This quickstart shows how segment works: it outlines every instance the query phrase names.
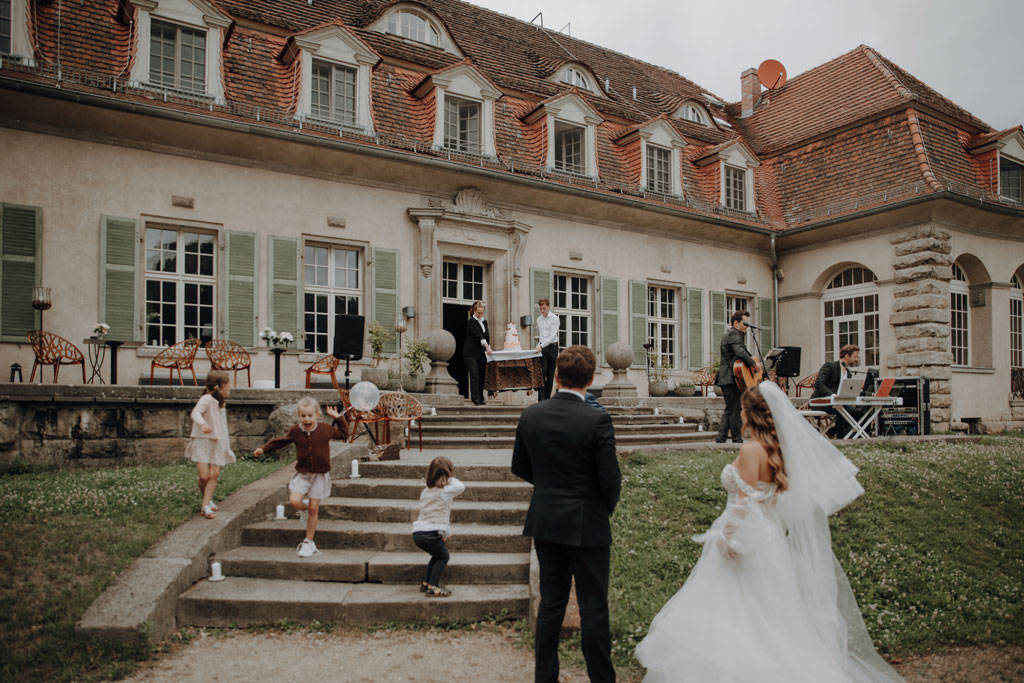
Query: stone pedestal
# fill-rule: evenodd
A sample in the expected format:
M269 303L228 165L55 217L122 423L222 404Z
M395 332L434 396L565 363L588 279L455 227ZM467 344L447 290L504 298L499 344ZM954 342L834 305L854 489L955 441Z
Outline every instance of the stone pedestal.
M448 371L448 362L455 353L456 343L454 336L446 330L440 329L430 333L427 338L430 343L430 349L428 356L431 362L431 369L425 381L425 393L432 394L458 394L458 384L450 375Z
M632 347L627 342L617 342L606 348L606 358L613 371L613 379L602 388L602 398L638 398L637 386L629 381L627 371L633 360L634 356Z

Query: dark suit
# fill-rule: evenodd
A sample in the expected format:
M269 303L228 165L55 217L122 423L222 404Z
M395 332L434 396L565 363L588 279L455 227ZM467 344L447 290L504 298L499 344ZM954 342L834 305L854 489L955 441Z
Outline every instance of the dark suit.
M736 383L733 367L734 362L738 359L743 361L749 368L757 364L745 346L745 334L730 326L722 338L720 345L720 365L715 385L721 387L726 405L717 438L717 442L723 442L730 437L735 441L742 441L742 429L740 391Z
M465 342L463 348L463 358L470 375L469 385L470 397L475 404L484 402L483 391L483 377L487 361L485 349L481 343L481 339L490 345L489 329L486 320L483 321L483 330L475 317L471 316L467 324Z
M842 378L841 361L838 360L824 363L819 369L811 398L827 397L838 393ZM837 416L835 422L834 434L836 438L843 438L848 432L851 426L837 412L834 408L826 407L823 410ZM854 419L860 419L863 415L863 410L853 406L846 406L847 410Z
M591 681L615 681L615 674L610 655L611 650L607 593L608 589L611 534L609 518L617 503L621 487L621 475L616 456L614 430L608 411L597 410L574 394L559 391L549 400L525 408L517 426L511 472L535 485L523 533L533 537L540 567L541 600L536 631L535 681L551 682L558 681L558 640L573 577L580 607L582 649Z

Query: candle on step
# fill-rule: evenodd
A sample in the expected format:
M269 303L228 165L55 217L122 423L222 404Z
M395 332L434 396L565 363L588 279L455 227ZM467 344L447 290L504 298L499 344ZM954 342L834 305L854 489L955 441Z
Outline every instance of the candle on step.
M683 416L680 416L678 420L679 424L684 424L685 421L684 420Z
M359 463L358 459L353 459L351 465L351 471L350 478L360 478L359 469Z
M210 581L220 581L225 578L222 573L222 568L220 562L212 562L211 565L211 572Z
M431 407L431 416L436 416L437 414L436 407Z
M660 412L658 407L655 407L654 410L654 415L656 416L660 415Z
M276 507L276 513L275 520L285 520L285 508L283 504L278 504Z

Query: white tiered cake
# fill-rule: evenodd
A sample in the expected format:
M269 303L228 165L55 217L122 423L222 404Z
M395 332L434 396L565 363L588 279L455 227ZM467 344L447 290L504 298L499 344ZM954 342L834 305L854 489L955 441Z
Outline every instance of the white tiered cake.
M509 322L507 326L504 344L504 350L512 350L521 351L522 347L517 330L513 322Z

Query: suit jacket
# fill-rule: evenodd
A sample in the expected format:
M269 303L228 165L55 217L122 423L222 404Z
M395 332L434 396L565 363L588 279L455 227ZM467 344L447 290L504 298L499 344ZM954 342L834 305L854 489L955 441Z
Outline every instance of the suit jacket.
M610 415L605 411L596 409L574 395L559 392L550 399L530 406L523 411L517 427L511 470L515 475L535 485L522 534L549 542L578 547L609 546L612 541L609 518L618 502L621 488L621 474L616 455L614 431Z
M476 318L471 316L467 323L465 342L463 348L463 356L466 357L476 358L482 361L486 359L486 352L481 343L482 340L490 344L489 330L486 319L483 322L483 330Z
M842 373L839 360L824 363L819 370L815 383L812 398L826 397L838 393L839 388L842 378ZM861 390L863 394L865 388L869 386L868 377L865 377L865 383Z
M740 359L748 366L754 366L756 363L746 348L744 334L731 326L723 337L720 344L720 366L716 380L716 386L734 385L736 381L733 369L734 360Z

